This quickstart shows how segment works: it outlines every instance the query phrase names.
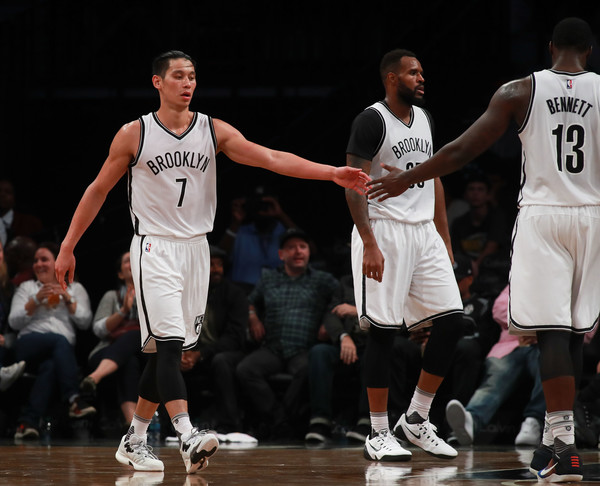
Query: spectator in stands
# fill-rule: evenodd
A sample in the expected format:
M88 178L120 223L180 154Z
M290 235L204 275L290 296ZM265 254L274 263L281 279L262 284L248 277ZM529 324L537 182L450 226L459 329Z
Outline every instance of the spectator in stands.
M15 291L9 316L9 324L18 334L15 352L17 361L27 361L27 369L37 374L29 398L19 418L19 425L15 434L15 439L34 439L40 436L38 430L40 418L46 413L57 384L61 399L69 403L69 417L80 418L95 413L95 408L90 405L79 395L79 370L75 354L76 329L84 330L88 328L92 318L89 297L83 286L77 282L70 284L65 291L56 279L54 268L59 249L57 243L40 243L34 257L33 269L36 279L23 282Z
M248 293L259 279L264 268L276 268L280 265L279 253L279 239L286 229L297 227L291 219L282 209L277 198L265 192L263 187L259 185L251 196L244 198L235 198L231 204L231 220L230 225L223 236L220 245L228 254L231 263L230 278L233 282L243 286Z
M329 341L315 344L309 351L309 389L311 416L308 431L304 440L314 442L325 442L332 437L334 377L342 375L348 380L351 375L360 376L356 396L352 403L357 405L355 415L365 419L367 434L370 426L368 400L365 385L360 368L361 359L366 346L367 332L360 329L354 296L352 275L345 275L340 280L340 287L334 294L332 301L333 310L325 316L324 325ZM357 423L356 429L362 424Z
M249 297L249 327L251 339L262 345L245 357L237 366L236 374L246 398L261 419L269 424L271 435L281 438L292 433L288 418L297 414L291 412L304 402L302 392L307 381L308 351L317 341L319 333L322 341L328 338L321 325L334 292L339 286L338 280L329 273L309 267L310 250L308 236L301 230L292 228L287 230L280 239L279 255L283 265L276 269L266 269ZM268 381L268 377L284 371L293 376L292 382L288 387L282 403L278 400Z
M86 398L92 399L96 397L96 390L99 383L108 376L116 372L117 380L117 399L126 424L131 423L137 400L137 385L144 365L140 345L141 340L138 313L135 296L135 292L130 262L130 254L129 250L118 257L117 272L119 283L116 289L107 291L103 296L99 304L94 317L93 328L94 334L101 340L90 354L88 364L93 371L81 381L80 388L82 395Z
M489 181L483 175L472 175L465 185L464 199L469 205L469 211L465 214L456 218L450 228L450 233L454 255L461 253L470 257L473 263L473 272L476 277L480 264L487 256L498 253L507 254L510 234L507 227L505 215L500 208L494 207L490 204L490 188Z
M5 248L5 257L8 268L9 276L15 288L25 281L36 278L33 271L33 261L35 253L37 249L37 243L32 238L24 236L16 236L8 242Z
M493 311L494 320L503 328L500 339L491 349L485 361L485 378L465 408L459 400L452 400L447 404L446 415L454 435L462 446L474 443L478 431L487 425L501 406L516 389L522 374L528 375L533 382L530 398L523 412L523 421L519 432L515 439L515 445L527 445L536 446L540 443L546 407L539 370L539 353L535 336L516 336L508 334L508 301L509 287L507 286L494 302Z

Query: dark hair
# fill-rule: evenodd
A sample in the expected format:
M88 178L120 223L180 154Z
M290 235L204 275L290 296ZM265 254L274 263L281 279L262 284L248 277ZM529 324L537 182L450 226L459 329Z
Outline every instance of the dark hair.
M560 21L554 28L552 36L552 44L558 49L571 48L579 52L584 52L590 48L593 42L593 35L589 24L585 21L576 17L569 17Z
M196 61L190 56L181 51L177 50L170 50L159 55L153 60L152 65L152 75L157 75L163 78L165 74L170 65L171 60L178 59L185 59L189 61L193 64L195 70L196 66Z
M398 66L403 56L404 57L417 57L414 53L408 50L404 49L395 49L385 54L382 59L380 65L380 74L382 81L384 81L387 73L391 71Z
M46 241L48 242L43 242L38 245L37 249L44 248L51 252L56 260L56 257L57 259L60 249L60 248L59 244L51 241Z

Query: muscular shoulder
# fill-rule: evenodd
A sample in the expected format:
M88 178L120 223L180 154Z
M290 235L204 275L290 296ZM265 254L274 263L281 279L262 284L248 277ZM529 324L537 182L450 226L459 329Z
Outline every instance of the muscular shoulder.
M532 85L531 76L514 80L513 80L502 85L495 94L509 102L522 101L524 100L528 102L531 94Z

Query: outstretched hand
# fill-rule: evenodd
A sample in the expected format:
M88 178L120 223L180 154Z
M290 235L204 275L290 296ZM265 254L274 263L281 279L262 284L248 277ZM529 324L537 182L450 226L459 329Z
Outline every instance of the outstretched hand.
M356 191L358 194L363 195L367 192L367 183L371 180L369 176L359 168L345 166L340 167L336 167L334 175L333 182L343 187Z
M386 164L380 164L384 169L389 171L390 173L380 178L373 180L367 184L371 186L367 193L369 199L376 199L379 201L383 201L388 198L397 196L405 192L411 186L404 181L403 170Z

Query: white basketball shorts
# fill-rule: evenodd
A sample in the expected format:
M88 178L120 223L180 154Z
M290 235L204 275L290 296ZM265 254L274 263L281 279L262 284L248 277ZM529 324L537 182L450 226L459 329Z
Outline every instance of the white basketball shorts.
M462 302L447 250L433 222L409 224L391 220L373 219L370 223L378 245L385 259L382 283L364 276L362 271L363 243L355 226L352 233L352 264L355 298L362 328L368 328L371 324L381 327L401 327L404 322L410 331L430 324L430 320L450 313L463 312Z
M511 265L509 309L509 327L512 334L531 334L539 330L572 330L581 334L593 330L598 321L600 310L600 206L569 207L551 206L525 206L520 209L513 231L513 249Z
M190 349L197 343L202 327L206 305L210 271L210 259L209 246L205 235L190 239L179 240L153 236L134 236L131 245L131 268L135 286L142 341L142 351L147 352L156 352L156 341L183 340L183 349Z

